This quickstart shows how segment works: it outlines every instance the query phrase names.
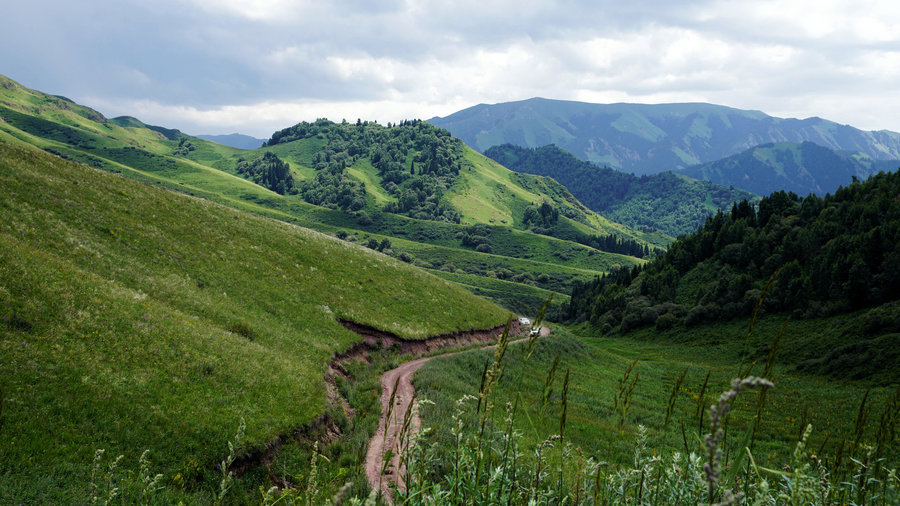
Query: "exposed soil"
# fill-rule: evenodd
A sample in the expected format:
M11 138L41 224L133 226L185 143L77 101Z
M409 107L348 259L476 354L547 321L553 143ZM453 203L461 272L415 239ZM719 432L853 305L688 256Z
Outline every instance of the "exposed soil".
M362 336L363 340L341 353L334 355L329 363L325 378L326 391L329 404L333 405L340 404L349 418L353 417L353 412L346 400L341 397L337 389L335 375L347 375L343 365L349 360L358 360L369 363L368 354L375 350L398 346L401 354L420 355L446 348L466 346L475 343L486 343L494 340L503 330L506 325L486 330L475 329L444 334L420 340L407 339L374 328L348 321L340 321L346 328ZM267 443L252 448L236 457L229 469L238 477L252 469L261 465L269 469L272 481L279 484L280 480L271 470L271 465L277 457L279 451L285 443L293 441L318 441L322 444L337 440L341 435L341 430L327 412L307 424L282 434ZM511 335L517 335L519 331L518 321L513 320L510 331ZM291 487L291 483L282 483L281 487ZM384 377L382 383L384 391ZM383 406L382 417L385 411Z
M399 464L398 437L403 428L406 413L415 399L415 392L412 382L415 372L423 365L433 358L458 354L465 351L458 351L412 360L384 373L381 378L382 393L381 398L382 411L377 431L370 441L366 456L365 465L367 478L372 489L380 489L386 502L392 503L390 488L395 484L401 489L405 488L402 476L405 470ZM417 413L413 410L408 429L409 436L416 434L422 424ZM388 465L384 466L384 455L388 449L393 449L395 453ZM495 341L502 329L495 329L496 333L479 342ZM510 336L521 335L517 322L513 322L515 326L515 333L511 327ZM549 335L549 327L543 326L540 333L541 337ZM477 349L491 349L496 345L489 345ZM394 391L394 403L391 409L391 395ZM528 338L520 338L512 342L524 341ZM459 343L456 346L473 342Z

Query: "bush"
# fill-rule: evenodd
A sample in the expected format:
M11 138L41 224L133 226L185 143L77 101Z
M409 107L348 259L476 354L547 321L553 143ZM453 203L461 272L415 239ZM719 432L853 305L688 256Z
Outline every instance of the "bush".
M234 322L229 324L226 328L229 332L242 336L246 338L251 341L255 340L256 335L254 331L249 326L249 325L243 322Z
M656 320L655 324L655 328L660 331L667 330L673 327L677 323L678 319L672 312L660 315Z

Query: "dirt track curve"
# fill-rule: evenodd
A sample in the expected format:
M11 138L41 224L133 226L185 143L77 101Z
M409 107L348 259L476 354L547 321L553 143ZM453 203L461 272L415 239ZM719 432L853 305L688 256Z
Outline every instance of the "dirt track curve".
M390 488L392 484L398 485L401 489L405 486L402 480L403 469L398 469L399 459L397 448L397 438L404 422L404 416L410 405L415 399L415 392L412 382L415 372L433 358L450 356L472 350L463 350L412 360L384 373L381 378L381 415L377 431L370 440L365 461L365 469L370 486L374 489L380 489L385 500L391 504L391 495ZM381 471L384 466L384 456L387 449L393 449L395 453L383 476ZM418 415L414 414L410 423L410 434L417 433L421 425ZM397 388L394 398L394 404L389 421L388 416L390 399L395 383ZM542 338L551 332L548 327L542 325L540 334ZM510 342L510 344L527 340L527 338L520 338ZM494 344L476 349L482 350L494 348Z

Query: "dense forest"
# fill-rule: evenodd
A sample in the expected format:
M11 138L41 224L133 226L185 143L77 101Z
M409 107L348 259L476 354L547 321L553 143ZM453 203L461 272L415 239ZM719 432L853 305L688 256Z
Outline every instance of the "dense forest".
M261 158L250 161L240 157L236 168L237 172L257 184L282 195L297 193L292 175L288 164L270 152L266 152ZM180 146L184 146L183 142Z
M567 315L570 320L589 321L607 331L617 328L624 331L654 323L661 330L679 323L690 326L704 321L723 320L750 314L765 292L763 309L767 311L791 311L798 317L825 316L881 304L900 298L900 173L879 173L865 182L856 181L831 195L800 197L793 193L777 192L761 200L757 208L745 200L735 204L730 211L709 217L700 229L675 241L665 253L642 267L618 271L574 287Z
M701 225L709 214L719 209L725 209L739 199L754 199L752 193L684 177L669 172L640 177L580 160L570 153L554 145L537 148L525 148L508 144L488 148L484 154L514 171L552 177L565 186L586 206L614 221L645 231L659 230L673 236L691 232Z
M384 206L384 211L406 215L415 218L459 223L459 216L451 206L442 200L443 193L452 184L462 165L463 145L446 131L419 120L406 120L394 125L382 126L373 122L335 123L321 118L313 123L303 122L275 133L263 146L272 146L300 139L316 138L325 140L325 145L314 157L316 177L302 185L301 194L309 203L347 210L359 210L366 204L364 184L351 179L345 169L364 159L368 159L381 178L381 186L398 200Z

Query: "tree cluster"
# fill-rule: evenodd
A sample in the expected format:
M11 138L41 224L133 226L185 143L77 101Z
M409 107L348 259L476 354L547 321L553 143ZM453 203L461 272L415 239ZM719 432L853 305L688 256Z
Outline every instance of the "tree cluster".
M799 316L813 317L845 312L896 300L900 293L900 173L880 173L863 183L857 181L823 198L813 194L803 199L793 193L776 192L760 201L758 208L746 201L734 204L730 212L713 215L694 233L679 237L666 252L643 267L614 273L574 287L567 315L572 320L588 320L602 327L627 329L652 324L662 328L681 322L688 326L709 320L722 320L750 314L765 290L764 311L793 311Z
M559 211L551 204L547 202L543 202L540 206L532 205L526 208L523 218L523 223L530 228L544 228L548 229L554 226L559 221Z
M642 258L648 257L654 252L651 248L632 239L623 238L615 234L609 234L604 236L589 234L571 227L561 226L559 219L560 214L565 215L572 209L566 208L560 210L545 200L540 206L530 205L524 210L523 223L533 232L575 242L603 251L622 254Z
M381 179L381 186L398 200L385 205L384 211L401 214L420 219L459 222L459 215L443 199L444 192L453 183L463 163L463 144L445 131L420 120L405 120L396 125L381 126L374 122L336 123L320 119L313 123L303 122L275 133L265 144L269 146L313 137L327 140L325 145L315 156L315 168L319 171L328 171L331 175L310 183L316 186L329 185L317 192L311 188L303 193L307 201L318 203L322 194L346 190L352 193L361 191L365 187L347 178L345 168L366 158L378 172ZM366 203L351 199L355 207L338 206L347 209L359 209Z
M254 160L239 159L236 169L239 174L257 184L282 195L297 193L288 164L270 152L266 152L262 157Z

